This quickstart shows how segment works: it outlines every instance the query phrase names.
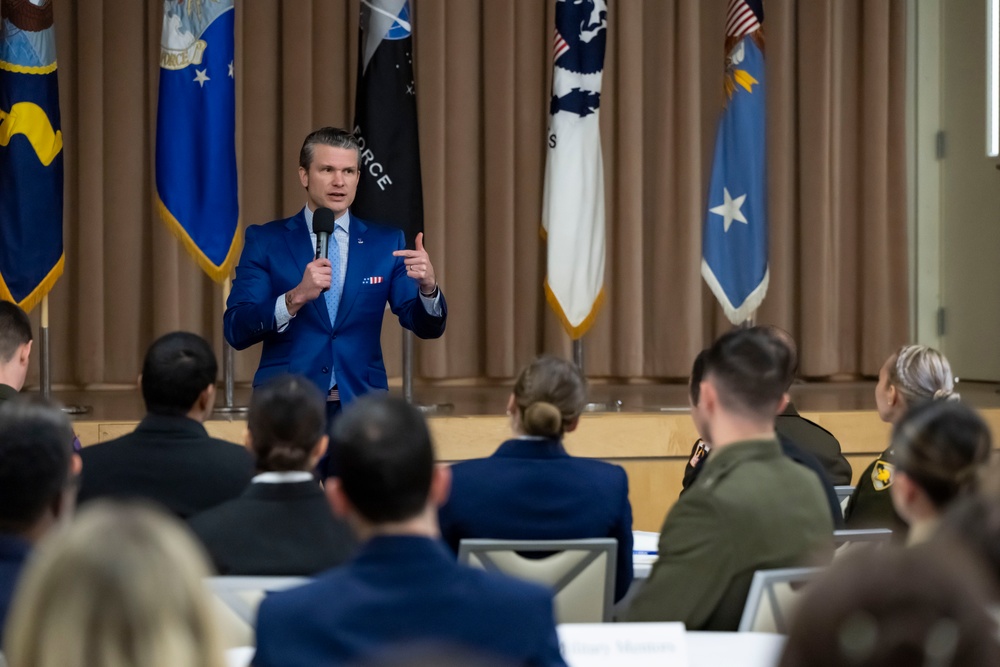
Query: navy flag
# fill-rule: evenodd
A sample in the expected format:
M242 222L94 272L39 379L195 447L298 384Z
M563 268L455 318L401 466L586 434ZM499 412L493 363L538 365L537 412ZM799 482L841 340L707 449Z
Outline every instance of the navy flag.
M63 212L63 140L60 125L52 3L48 0L36 4L3 0L0 27L0 298L17 303L25 310L30 310L41 301L62 274L64 265L62 216Z
M238 256L238 211L235 139L234 0L164 0L156 142L156 206L161 218L208 275L218 282L227 279Z
M702 275L733 324L738 324L750 318L765 298L769 280L766 192L765 103L762 0L730 0L726 28L726 68L724 83L727 102L719 125L708 194L708 210L704 221Z
M396 226L404 230L408 247L413 248L416 235L423 231L423 206L417 123L416 93L413 72L413 42L409 0L361 0L359 56L354 132L361 144L359 188L352 209L359 217Z

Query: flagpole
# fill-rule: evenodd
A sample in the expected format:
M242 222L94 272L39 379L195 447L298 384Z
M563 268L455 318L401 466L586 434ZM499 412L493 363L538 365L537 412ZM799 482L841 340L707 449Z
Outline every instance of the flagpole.
M223 362L224 390L224 405L215 408L215 412L223 414L241 414L249 411L247 406L238 406L234 404L234 348L224 339ZM231 291L232 281L231 277L227 277L223 284L223 309L227 303Z
M593 402L589 402L584 406L584 411L589 412L621 412L623 407L623 402L619 399L612 399L605 403ZM584 342L582 337L572 341L572 352L573 362L578 368L582 374L586 377L584 362Z
M42 298L41 309L41 317L39 337L41 350L40 359L40 372L41 394L47 400L51 399L50 349L49 338L49 299L47 294Z

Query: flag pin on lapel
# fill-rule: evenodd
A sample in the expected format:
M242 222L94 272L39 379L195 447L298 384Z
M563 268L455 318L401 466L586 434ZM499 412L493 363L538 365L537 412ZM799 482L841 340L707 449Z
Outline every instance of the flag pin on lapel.
M367 277L362 280L362 285L371 285L380 284L384 281L382 276L375 276L373 277Z

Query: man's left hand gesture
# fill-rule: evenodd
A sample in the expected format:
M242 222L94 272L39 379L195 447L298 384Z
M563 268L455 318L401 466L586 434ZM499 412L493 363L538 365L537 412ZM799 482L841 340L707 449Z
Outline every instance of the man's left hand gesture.
M392 252L395 257L403 257L407 275L417 281L419 291L426 296L432 296L437 286L434 270L428 254L423 246L423 233L421 232L415 237L415 250L399 250Z

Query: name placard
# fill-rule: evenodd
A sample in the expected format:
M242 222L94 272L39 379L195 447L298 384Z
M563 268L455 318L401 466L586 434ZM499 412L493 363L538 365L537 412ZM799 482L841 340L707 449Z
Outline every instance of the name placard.
M562 654L569 667L641 667L650 666L689 667L684 624L680 623L608 623L604 624L560 624L557 629Z

